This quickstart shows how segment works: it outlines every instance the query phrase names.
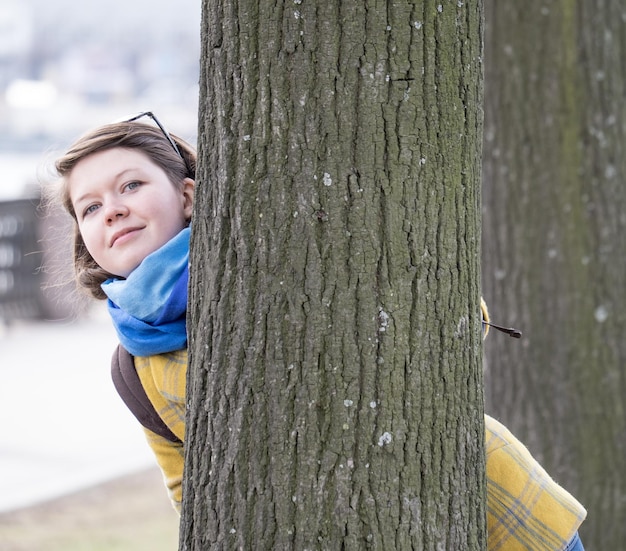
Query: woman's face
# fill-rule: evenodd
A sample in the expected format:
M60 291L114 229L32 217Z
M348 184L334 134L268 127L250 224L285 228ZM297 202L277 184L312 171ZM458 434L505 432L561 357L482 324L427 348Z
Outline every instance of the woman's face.
M69 195L76 214L79 230L88 251L99 266L112 274L125 278L139 265L146 256L158 249L182 230L191 216L194 192L194 181L187 177L179 187L171 182L164 171L145 154L135 149L113 148L91 154L77 163L68 177Z

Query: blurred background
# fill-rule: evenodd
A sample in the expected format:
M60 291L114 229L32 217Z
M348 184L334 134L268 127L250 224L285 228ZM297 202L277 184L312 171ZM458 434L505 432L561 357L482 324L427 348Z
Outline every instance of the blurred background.
M111 0L107 2L63 0L0 0L0 416L0 513L29 505L154 464L137 425L113 391L109 375L109 363L116 339L102 306L77 295L72 281L67 219L60 213L43 211L39 205L41 186L51 182L54 158L89 128L144 110L153 110L167 129L195 144L196 140L200 35L200 2L193 0L162 2Z
M118 118L139 109L153 108L177 133L194 136L196 125L200 14L199 2L192 0L153 3L146 0L97 2L91 1L77 3L70 0L1 0L0 9L0 147L3 152L40 154L55 146L61 147L94 124Z

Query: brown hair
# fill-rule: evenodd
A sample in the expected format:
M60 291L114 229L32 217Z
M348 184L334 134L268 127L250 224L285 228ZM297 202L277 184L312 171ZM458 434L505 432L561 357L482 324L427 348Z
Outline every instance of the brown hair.
M196 151L190 144L173 135L169 135L177 146L180 154L176 151L160 129L151 125L135 122L123 122L105 125L86 134L77 140L64 155L57 159L55 166L60 182L55 194L58 200L73 219L73 229L74 269L77 283L88 291L94 298L101 299L107 298L100 286L103 282L113 276L98 265L87 250L79 230L76 216L69 193L68 178L79 161L94 153L116 147L139 150L164 171L172 184L182 186L185 178L195 179L196 161Z

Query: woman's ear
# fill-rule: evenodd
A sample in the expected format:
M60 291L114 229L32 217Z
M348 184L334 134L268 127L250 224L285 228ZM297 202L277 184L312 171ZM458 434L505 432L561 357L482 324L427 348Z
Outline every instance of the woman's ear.
M188 221L191 217L193 211L193 207L195 187L195 181L190 178L184 178L183 183L182 192L184 201L183 205L185 217Z

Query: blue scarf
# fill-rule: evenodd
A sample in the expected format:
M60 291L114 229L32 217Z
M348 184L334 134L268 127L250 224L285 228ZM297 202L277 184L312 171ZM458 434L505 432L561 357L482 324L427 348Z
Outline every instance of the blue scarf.
M156 251L147 256L137 268L125 279L108 279L101 286L108 298L108 309L122 346L135 356L148 356L181 349L187 345L186 317L190 228L186 228Z

